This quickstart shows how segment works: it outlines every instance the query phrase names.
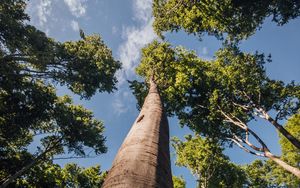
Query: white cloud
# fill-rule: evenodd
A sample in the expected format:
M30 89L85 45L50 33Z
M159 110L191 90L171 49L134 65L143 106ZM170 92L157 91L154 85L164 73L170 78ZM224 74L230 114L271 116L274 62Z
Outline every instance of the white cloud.
M71 26L72 28L75 32L79 31L79 23L77 21L73 20L71 22Z
M124 98L117 98L112 102L112 106L115 114L120 115L128 111L129 109L129 108L125 106L124 102L121 100Z
M85 4L86 0L64 0L65 4L67 5L69 9L72 14L73 15L77 17L80 17L85 15L86 11L86 6Z
M134 0L133 11L134 9L134 20L139 20L139 26L129 26L123 28L123 37L126 41L120 45L118 53L124 69L118 72L118 79L120 84L124 83L128 79L132 78L134 74L134 70L136 66L139 62L140 56L140 52L143 47L155 39L158 36L156 36L152 27L153 20L152 13L152 0L146 0L142 1L140 0Z
M134 68L138 65L140 59L141 53L141 49L146 45L151 42L157 37L152 27L152 24L154 20L152 16L152 0L133 0L133 20L136 21L136 26L126 26L122 28L122 37L124 41L119 47L118 51L118 55L122 64L122 69L117 74L119 85L121 86L125 83L127 79L131 80L135 78ZM125 113L132 109L132 104L134 103L134 99L128 87L119 87L118 93L113 103L113 107L116 114L121 115L119 114Z
M41 28L47 33L49 29L48 28L48 20L51 15L52 9L52 1L50 0L31 0L33 1L29 1L26 10L27 11L31 18L31 22L35 24Z
M152 0L134 0L133 9L134 7L134 19L138 20L142 22L149 22L149 20L152 16Z
M112 103L113 113L117 115L118 116L122 115L122 114L130 112L131 113L135 111L135 102L136 104L135 98L130 90L128 86L123 85L123 86L118 89L118 90L114 95L114 99Z
M64 1L58 0L30 0L26 9L26 11L30 16L30 22L38 28L44 31L48 34L53 29L58 29L57 25L60 25L59 29L64 30L70 27L75 31L79 31L79 26L77 21L74 20L79 17L86 15L86 4L87 0L62 0ZM64 15L62 11L58 7L64 6L65 4L71 13L73 18L68 17Z

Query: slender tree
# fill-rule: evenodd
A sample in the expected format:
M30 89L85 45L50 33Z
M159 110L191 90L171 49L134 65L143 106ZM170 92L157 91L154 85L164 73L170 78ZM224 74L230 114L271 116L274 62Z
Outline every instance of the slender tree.
M167 118L165 114L159 93L159 89L153 79L153 77L149 77L149 91L139 115L135 121L131 129L119 150L114 160L112 167L109 171L102 188L136 187L137 188L151 187L168 188L172 188L173 186L170 162L169 145L169 130Z

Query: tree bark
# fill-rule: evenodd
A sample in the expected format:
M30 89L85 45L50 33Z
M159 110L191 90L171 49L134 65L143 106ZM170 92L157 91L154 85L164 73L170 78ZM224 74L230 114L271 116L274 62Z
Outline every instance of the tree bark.
M286 170L290 172L296 176L300 179L300 171L299 169L288 164L283 161L278 157L267 151L265 152L263 153L265 153L265 157L266 157L272 160L280 166Z
M290 141L293 145L299 149L300 149L300 141L292 135L281 125L270 116L266 113L265 116L267 121L269 121L282 135Z
M227 120L240 128L245 131L246 135L246 140L239 138L236 135L235 138L228 138L234 142L241 148L245 151L251 154L268 158L274 161L275 163L291 173L300 178L300 169L299 169L288 164L282 160L278 157L272 154L265 143L264 142L258 135L247 126L247 124L240 121L235 121L234 119L236 117L233 118L228 115L222 111L221 112ZM255 146L249 142L248 137L248 133L250 133L257 141L261 146L261 148ZM242 143L246 144L254 150L263 153L258 153L250 150L246 148L242 145ZM266 116L264 117L268 117L270 116Z
M115 158L112 166L103 184L102 188L146 188L150 187L161 188L173 188L170 160L169 145L169 130L167 118L163 110L163 105L155 82L151 78L150 83L150 89L140 113L124 141Z

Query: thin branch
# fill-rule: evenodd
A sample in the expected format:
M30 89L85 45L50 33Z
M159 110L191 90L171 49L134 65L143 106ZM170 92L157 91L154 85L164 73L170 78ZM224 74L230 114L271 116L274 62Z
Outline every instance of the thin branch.
M232 138L227 138L231 140L235 143L235 144L245 151L251 154L258 156L265 157L265 155L260 153L255 152L248 149L241 144L239 144L241 143L236 140Z
M250 110L250 106L246 105L242 105L234 102L232 100L232 104L236 106L240 107L246 111Z
M242 123L239 119L237 120L241 122L239 122L233 121L235 120L221 110L220 108L219 110L224 117L227 118L228 121L236 125L242 129L244 130L248 127L246 126L244 125L246 124Z
M262 114L263 113L265 117L264 119L265 119L271 123L280 133L284 136L296 147L300 149L300 141L289 132L280 124L269 115L264 109L260 108L261 109L257 109L260 110Z
M52 158L52 160L58 160L71 159L75 159L90 158L95 158L98 156L94 155L96 156L77 156L63 157Z
M278 121L280 117L280 113L281 115L282 110L278 110L275 117L275 122L279 122Z
M270 151L267 146L263 141L255 132L248 128L248 130L252 136L254 136L255 139L261 144L264 151Z
M234 133L234 136L238 141L247 145L256 151L263 152L264 152L264 149L256 146L249 141L249 139L247 139L247 135L248 131L246 131L246 140L244 139L238 138Z
M208 109L208 108L202 105L198 104L196 105L199 106L199 107L204 109Z

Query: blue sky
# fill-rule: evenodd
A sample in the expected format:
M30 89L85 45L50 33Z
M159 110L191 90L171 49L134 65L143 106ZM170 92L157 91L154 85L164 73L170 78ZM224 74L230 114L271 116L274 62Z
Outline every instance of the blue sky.
M73 97L76 104L81 104L94 112L95 117L103 121L106 127L105 133L107 140L108 152L95 158L64 160L55 161L61 165L70 162L75 162L85 166L100 164L105 170L110 168L115 155L123 140L138 114L136 107L136 101L128 88L127 79L131 80L136 79L134 68L138 65L140 56L140 49L147 44L156 38L152 28L153 18L151 14L151 0L33 0L29 2L27 11L31 18L30 23L34 25L58 41L75 40L79 39L79 28L82 28L86 34L99 33L107 45L112 49L114 57L122 62L124 69L118 72L118 91L112 94L98 93L88 101L80 99L64 88L58 88L58 95L70 94ZM299 83L300 79L300 37L299 33L300 29L300 19L293 20L282 27L278 27L267 19L263 25L261 30L247 40L242 42L241 46L244 51L251 52L257 51L272 55L273 62L267 65L267 72L270 77L274 79L279 79L287 82L294 80ZM220 42L213 37L204 37L202 42L193 36L180 32L167 35L167 40L171 42L175 45L181 45L189 49L195 50L200 57L207 58L212 58L215 52L220 46ZM278 144L278 137L276 132L272 126L263 121L250 122L253 128L261 133L260 135L266 142L274 153L280 154L280 150ZM248 163L257 158L235 147L225 150L225 152L233 161L239 164L243 164ZM171 153L172 159L172 170L174 175L183 175L187 182L187 187L195 187L195 180L186 168L179 168L174 165L175 156ZM177 136L181 138L186 134L192 132L187 128L180 128L176 118L169 118L171 136Z

